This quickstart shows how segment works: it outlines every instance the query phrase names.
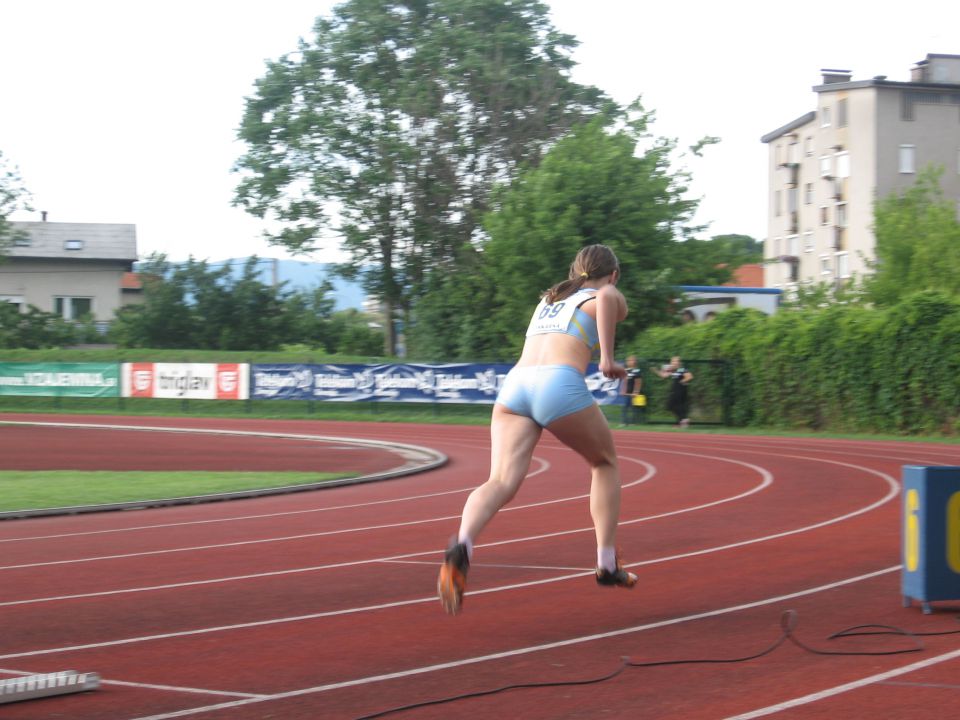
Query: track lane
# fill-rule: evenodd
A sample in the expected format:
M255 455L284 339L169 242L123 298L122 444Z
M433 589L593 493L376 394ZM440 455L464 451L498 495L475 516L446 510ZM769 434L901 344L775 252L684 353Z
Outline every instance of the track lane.
M730 612L722 617L744 616L727 630L707 625L707 618L682 620L691 613L776 588L795 591L802 582L835 579L854 569L875 572L880 560L897 563L899 530L897 502L888 502L860 515L807 532L682 558L709 539L743 541L765 529L797 528L796 520L823 518L840 510L866 506L882 497L884 481L868 470L898 475L897 460L877 456L875 446L839 451L832 447L828 456L842 464L810 461L791 471L787 466L799 461L774 456L816 450L816 443L760 448L760 452L705 436L651 433L648 441L638 442L631 432L617 435L622 454L641 456L661 469L656 479L625 494L625 506L636 503L648 512L716 491L716 476L735 485L739 480L709 467L714 461L694 460L677 473L667 469L668 450L689 451L692 437L703 452L776 467L776 482L762 493L704 510L625 526L620 533L632 559L655 560L654 549L665 559L641 567L646 583L643 593L601 594L586 577L538 585L518 581L513 589L484 594L484 579L499 587L524 574L530 583L540 570L511 565L590 566L583 537L575 535L486 547L472 577L467 614L451 621L475 628L457 633L461 637L503 641L503 629L520 630L513 647L529 632L532 639L567 637L571 631L623 627L622 620L657 618L666 625L624 635L647 646L665 643L684 648L696 645L698 627L706 629L706 649L715 649L719 643L759 639L761 633L747 630L756 619L757 607ZM208 703L183 693L137 693L124 699L144 698L143 708L164 708L163 713L186 711L185 717L254 718L266 711L290 718L350 717L389 705L388 700L449 694L450 687L462 688L557 669L582 678L588 669L608 667L607 651L621 647L609 638L503 659L378 683L374 693L365 685L309 693L326 664L343 666L344 658L317 647L317 642L345 648L358 629L352 618L363 618L364 632L390 638L391 649L385 650L382 642L345 659L389 672L416 666L415 659L450 652L447 640L451 619L436 615L435 600L425 595L422 602L368 612L290 622L279 634L269 626L241 631L242 640L214 640L214 633L190 649L190 636L153 643L134 643L120 651L115 648L3 660L0 667L23 661L30 664L97 661L116 669L115 676L142 675L145 682L172 679L205 679L224 692L244 692L248 683L268 685L285 695L209 713L189 710ZM723 717L719 711L728 707L730 715L784 699L784 687L773 680L780 664L761 662L754 667L736 666L652 673L666 681L619 683L580 689L564 688L562 707L545 691L527 691L469 703L492 714L522 707L524 717L593 717L595 711L611 717ZM893 569L880 578L813 594L806 615L838 620L871 612L892 620L938 621L898 607L896 573ZM558 514L556 504L496 519L505 540L520 537L524 527L557 528L575 517L586 520L584 503L572 502ZM790 688L817 686L823 679L836 683L864 666L862 661L807 663L792 656L781 664L792 668ZM399 567L382 570L394 586L432 586L436 559L426 563L389 563ZM583 484L583 468L565 468L526 486L521 494L548 498L552 491ZM84 701L82 718L109 717L113 720L134 715L108 713L130 705L110 706L107 695L61 699L57 702ZM256 584L267 606L309 593L311 582L289 585ZM267 646L284 646L283 674L265 679L253 659ZM425 483L408 480L383 484L407 492L431 486L440 491L465 476L437 472ZM376 595L377 589L346 569L335 572L336 581L358 597ZM223 667L209 670L190 660L191 652L207 659L229 654L233 674L226 689ZM186 589L181 606L197 620L205 611ZM175 611L178 592L155 608L158 619ZM448 717L449 708L418 712L415 717ZM370 619L390 618L389 631L376 631ZM371 487L350 496L351 501L375 497ZM449 495L450 506L457 512L464 496ZM464 455L457 455L462 467L478 464ZM417 537L398 535L394 543L412 542ZM458 430L455 446L470 439ZM843 466L843 462L868 468L864 472ZM344 554L350 544L336 543L335 549ZM839 608L849 613L835 616L827 612ZM436 633L444 642L423 639ZM81 522L80 532L94 527Z

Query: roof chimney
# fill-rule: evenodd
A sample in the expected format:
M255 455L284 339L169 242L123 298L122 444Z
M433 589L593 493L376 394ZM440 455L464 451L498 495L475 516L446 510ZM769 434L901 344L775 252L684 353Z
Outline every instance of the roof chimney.
M831 69L826 68L821 69L822 77L822 84L829 84L850 82L852 75L852 71L848 70Z
M42 222L46 222L47 220L47 215L48 215L47 211L41 211L41 214Z

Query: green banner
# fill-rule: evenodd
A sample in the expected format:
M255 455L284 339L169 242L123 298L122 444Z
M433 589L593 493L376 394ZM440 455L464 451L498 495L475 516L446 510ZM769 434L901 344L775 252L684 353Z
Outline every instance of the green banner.
M118 397L120 393L120 363L34 363L0 362L0 396Z

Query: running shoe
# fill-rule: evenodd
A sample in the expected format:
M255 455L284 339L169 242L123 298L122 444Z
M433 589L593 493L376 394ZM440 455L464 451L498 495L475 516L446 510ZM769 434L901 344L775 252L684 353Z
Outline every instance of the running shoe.
M465 592L466 578L470 563L466 545L462 543L457 543L454 539L446 552L443 564L440 570L437 585L439 598L444 608L448 614L455 615L461 611L463 593Z
M629 589L634 587L638 579L637 575L627 571L622 567L619 552L616 557L616 570L612 571L598 567L596 570L596 581L598 585L623 587Z

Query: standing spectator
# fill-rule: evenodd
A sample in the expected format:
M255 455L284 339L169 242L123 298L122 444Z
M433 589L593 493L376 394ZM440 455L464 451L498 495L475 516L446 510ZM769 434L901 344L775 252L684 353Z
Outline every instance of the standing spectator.
M668 410L675 415L678 427L685 428L689 426L689 399L688 386L695 376L683 366L680 356L673 356L669 364L660 369L650 368L660 377L664 379L671 378L671 383L667 406Z
M621 386L622 412L621 425L626 426L636 419L636 415L640 406L639 401L642 397L642 372L637 366L637 358L631 354L626 360L626 376Z

